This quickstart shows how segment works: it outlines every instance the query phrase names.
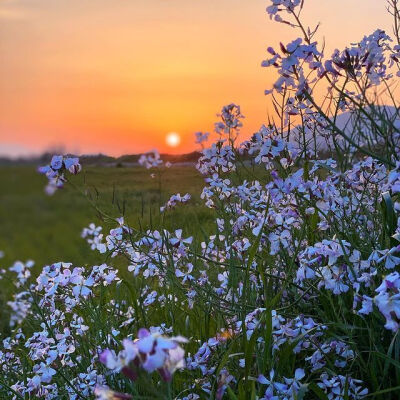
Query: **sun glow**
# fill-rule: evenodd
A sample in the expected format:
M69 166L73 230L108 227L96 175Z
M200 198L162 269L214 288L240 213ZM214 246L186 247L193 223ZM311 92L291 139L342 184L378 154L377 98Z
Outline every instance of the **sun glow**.
M166 141L167 145L171 147L175 147L179 145L181 141L180 135L178 133L174 132L171 132L166 135Z

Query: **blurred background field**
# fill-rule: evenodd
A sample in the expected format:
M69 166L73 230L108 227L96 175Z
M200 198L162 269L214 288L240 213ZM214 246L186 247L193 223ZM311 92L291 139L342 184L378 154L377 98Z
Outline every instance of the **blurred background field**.
M34 165L0 167L0 251L4 251L4 257L0 259L0 269L7 269L17 260L21 261L34 260L33 274L37 273L45 265L60 261L70 262L77 266L96 265L106 262L118 267L122 259L107 260L105 255L92 250L81 236L82 229L92 222L103 227L105 233L118 225L116 221L105 220L96 209L96 207L111 217L116 218L124 215L129 225L136 228L153 226L155 230L164 227L170 230L182 228L187 236L203 235L213 229L213 211L200 206L200 194L204 182L203 178L193 166L173 166L169 169L163 169L161 177L157 175L152 179L150 171L140 167L85 166L82 173L72 178L71 182L52 196L48 196L43 192L47 181L45 176L38 174ZM15 289L11 282L0 279L0 332L7 331L7 315L10 310L5 304L11 297ZM189 202L163 214L158 210L172 195L179 192L182 194L189 193L193 196ZM126 268L121 268L121 275L127 275Z
M0 265L4 268L9 266L16 260L34 259L37 268L47 264L59 261L71 262L80 265L104 262L104 257L94 253L80 236L82 229L91 222L104 226L115 227L115 223L111 224L104 221L82 192L87 191L94 204L110 216L116 218L123 215L132 227L147 226L151 223L158 228L163 225L168 229L175 229L182 227L188 235L202 235L202 230L206 231L211 227L212 211L200 206L200 193L203 186L203 178L193 166L173 166L162 171L161 180L157 175L152 179L150 171L139 167L100 167L88 166L84 168L84 173L72 178L73 185L67 185L53 196L47 196L44 192L46 178L38 174L34 165L0 167L1 190L0 195L0 248L4 253L4 258L0 260ZM190 193L192 198L187 205L180 206L161 215L159 209L171 195L179 192L180 194Z

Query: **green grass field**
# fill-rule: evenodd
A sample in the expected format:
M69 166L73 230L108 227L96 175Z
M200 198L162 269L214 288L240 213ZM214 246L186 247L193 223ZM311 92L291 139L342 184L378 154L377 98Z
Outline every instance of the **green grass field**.
M9 268L16 260L25 261L29 259L35 261L34 273L40 271L43 266L60 261L70 262L77 266L98 265L106 261L117 267L120 260L106 260L105 256L93 251L81 236L82 229L92 222L103 227L105 233L111 228L116 227L116 222L105 219L96 211L96 207L111 217L116 218L124 215L130 226L147 228L152 225L156 230L163 226L169 230L183 228L187 235L200 235L212 229L213 211L200 206L200 192L203 186L203 178L194 167L172 167L162 172L161 179L150 177L151 172L143 168L136 167L126 168L84 166L84 172L72 178L72 182L51 196L47 196L44 191L47 179L36 172L36 166L0 167L0 250L4 252L4 258L0 259L0 268ZM6 316L9 311L5 304L11 297L15 289L11 282L0 279L0 333L7 329ZM179 207L160 215L159 207L165 203L171 195L178 192L182 194L189 193L193 196L188 204ZM121 270L122 275L128 271Z
M98 263L104 261L101 257L90 250L85 242L80 236L82 229L91 222L111 227L112 224L103 221L96 210L82 193L86 189L95 205L112 217L124 216L132 227L148 226L152 221L155 227L159 227L161 218L159 208L174 193L190 193L193 199L187 204L164 214L164 226L169 229L183 228L190 235L197 234L211 226L213 212L199 206L200 200L199 196L203 183L203 177L192 167L173 167L163 172L160 179L150 177L151 172L139 167L124 168L106 167L84 167L84 173L72 178L73 185L68 185L50 197L44 193L46 178L38 174L34 166L0 167L1 190L0 195L0 250L4 251L5 257L0 260L0 265L5 268L17 260L34 259L37 268L56 261L67 261L79 265Z

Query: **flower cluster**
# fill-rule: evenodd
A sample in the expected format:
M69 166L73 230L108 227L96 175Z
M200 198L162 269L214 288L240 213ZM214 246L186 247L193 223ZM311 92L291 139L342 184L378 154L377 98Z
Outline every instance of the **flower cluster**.
M305 375L304 369L297 368L295 372L294 378L282 378L285 380L282 383L274 381L274 370L271 371L269 375L269 380L263 375L258 376L258 382L263 385L268 385L264 395L261 399L266 400L276 397L277 398L294 399L298 398L299 390L300 392L301 382Z
M141 155L138 161L139 165L146 167L147 169L156 168L163 164L163 161L161 160L159 152L156 150L154 150L147 153Z
M200 172L205 175L209 175L214 173L218 174L232 171L236 169L236 165L234 163L236 157L234 152L231 146L226 144L226 140L220 140L215 143L209 148L204 149L201 156L198 161L197 167Z
M331 377L326 373L321 376L321 382L318 383L318 385L323 391L326 395L329 400L334 399L342 399L346 398L353 399L359 399L365 397L368 393L367 389L363 387L363 384L360 380L351 378L351 377L340 375Z
M293 14L300 7L302 7L302 0L272 0L272 5L268 6L266 10L272 20L272 18L278 22L286 22L281 16L282 12L285 12L289 14Z
M179 193L172 195L165 205L161 207L160 206L160 211L163 212L166 210L170 210L176 207L178 203L184 204L188 202L192 196L188 193L184 194L186 195L181 196L181 195L182 194Z
M345 75L353 80L358 80L366 76L371 84L375 85L379 85L381 81L390 79L392 76L388 71L389 66L387 60L391 52L390 47L391 38L382 30L378 29L370 35L364 37L360 42L353 46L342 51L336 50L330 59L325 61L325 69L335 80L338 76Z
M362 298L362 307L359 311L360 314L370 314L373 310L373 305L375 304L386 320L385 328L397 332L400 327L400 295L399 291L400 285L400 274L397 272L393 272L384 278L380 286L376 290L377 294L373 299L365 294Z
M198 131L200 132L195 132L195 143L199 144L203 146L203 143L207 142L207 141L209 138L209 132L202 132Z
M65 176L66 171L74 175L78 174L81 170L81 166L78 158L74 157L68 157L60 155L54 155L51 160L50 164L45 166L39 167L38 170L40 173L45 174L48 179L48 183L45 190L47 194L52 195L57 189L62 188L67 180Z
M303 43L303 39L299 38L285 45L281 44L281 55L269 46L268 51L271 57L262 62L262 67L273 67L277 69L279 74L279 78L274 84L272 90L266 90L267 95L273 91L280 93L288 89L294 90L296 96L302 96L304 91L308 91L312 81L307 80L306 65L311 71L321 69L321 63L319 60L322 55L317 48L317 42L309 43Z
M88 316L82 317L86 302L95 297L94 291L118 283L117 272L105 264L93 267L90 271L61 262L44 267L34 283L29 271L33 264L16 262L9 270L11 274L17 274L16 287L21 291L14 295L14 300L8 303L11 308L10 324L15 330L14 335L4 340L0 353L3 376L14 377L10 389L13 393L23 397L28 396L49 399L66 396L71 399L75 400L82 396L90 396L96 386L105 384L104 377L95 364L97 357L95 349L88 348L87 362L83 362L78 346L79 341L82 345L90 336L90 329L94 321ZM24 379L20 379L17 373L29 358L31 365ZM67 384L60 384L59 377L64 376L63 370L68 370L69 379ZM23 332L20 327L24 326L28 320L30 329ZM18 352L18 348L26 348L26 354Z
M216 123L215 124L215 131L220 134L223 133L229 134L235 131L237 132L243 125L241 121L244 117L242 114L239 106L233 103L227 105L222 108L221 113L217 116L221 117L221 121Z
M331 291L336 295L347 292L352 284L356 289L359 285L358 281L362 276L365 281L366 274L370 272L370 262L367 260L360 260L360 252L357 250L351 251L349 243L344 241L330 240L326 240L309 247L299 256L300 266L297 272L296 281L300 283L307 279L318 279L318 288L324 288Z

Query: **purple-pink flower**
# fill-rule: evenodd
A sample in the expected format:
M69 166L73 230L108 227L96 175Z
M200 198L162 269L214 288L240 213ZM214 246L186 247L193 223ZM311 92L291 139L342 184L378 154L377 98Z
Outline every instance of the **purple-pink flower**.
M186 338L180 336L169 338L162 335L157 332L152 333L144 328L138 330L138 338L133 341L129 339L124 339L123 344L124 349L117 354L113 351L109 349L104 350L99 356L99 360L108 368L116 372L121 372L132 380L136 380L137 376L137 372L139 368L143 369L149 373L158 371L163 380L170 381L174 372L177 370L185 367L185 353L179 344L188 342Z

